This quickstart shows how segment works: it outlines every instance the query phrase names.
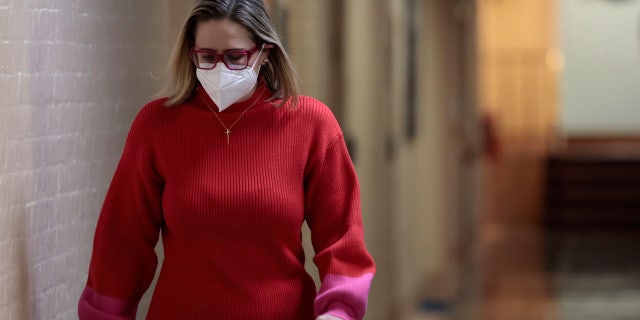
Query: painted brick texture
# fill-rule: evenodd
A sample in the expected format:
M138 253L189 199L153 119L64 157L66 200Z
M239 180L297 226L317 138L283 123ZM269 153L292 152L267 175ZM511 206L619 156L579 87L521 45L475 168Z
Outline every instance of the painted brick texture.
M0 319L77 319L77 300L85 283L95 225L105 193L120 155L128 129L137 111L156 91L159 84L152 73L161 76L173 38L169 40L168 1L88 0L0 0Z

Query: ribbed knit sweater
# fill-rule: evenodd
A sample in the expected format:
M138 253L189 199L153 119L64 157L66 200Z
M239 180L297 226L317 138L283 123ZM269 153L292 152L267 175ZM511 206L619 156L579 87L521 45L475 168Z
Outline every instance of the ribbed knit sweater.
M301 95L298 108L276 108L268 99L272 94L262 83L250 98L219 112L204 90L198 88L186 102L176 107L165 107L163 99L150 102L140 110L133 123L119 163L106 196L96 229L87 285L79 301L79 319L134 319L139 300L150 285L157 267L157 259L154 248L161 234L164 250L164 258L147 319L313 319L320 315L330 315L343 319L361 319L365 311L370 283L375 271L373 260L365 248L360 210L358 181L337 122L329 109L319 101ZM301 226L305 220L309 224L315 253L314 260L322 281L319 292L304 268L305 258L301 241ZM227 128L236 121L227 140L226 130L215 116L214 111Z

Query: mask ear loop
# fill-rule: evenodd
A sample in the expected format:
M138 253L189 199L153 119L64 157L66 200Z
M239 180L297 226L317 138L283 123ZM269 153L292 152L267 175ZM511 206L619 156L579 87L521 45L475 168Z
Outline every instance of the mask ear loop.
M263 43L260 49L260 51L259 51L256 59L252 65L251 68L253 70L256 64L259 59L258 59L263 51L265 44ZM261 65L262 67L262 64Z

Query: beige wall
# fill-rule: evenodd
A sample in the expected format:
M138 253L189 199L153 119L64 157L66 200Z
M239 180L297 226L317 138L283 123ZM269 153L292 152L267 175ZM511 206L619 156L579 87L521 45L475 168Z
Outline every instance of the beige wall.
M0 4L0 148L0 319L77 319L77 301L86 279L95 224L106 189L119 157L127 131L135 113L154 92L157 85L150 73L160 72L167 55L166 36L167 11L163 1L97 1L91 0L69 1L26 1L14 0Z
M387 18L383 14L386 8L381 1L356 0L345 3L344 48L344 84L345 88L344 105L344 128L354 142L354 154L361 185L362 206L366 240L369 249L376 261L378 271L372 286L370 298L371 303L368 309L367 319L388 319L393 305L393 264L391 223L391 204L390 173L385 154L385 144L389 133L388 100L388 78L389 66L385 57Z
M342 126L347 136L355 142L354 154L362 190L363 215L367 245L377 262L378 272L372 286L367 319L402 319L419 300L428 296L449 297L456 288L449 279L456 277L452 252L458 244L454 235L458 221L452 218L462 197L457 193L459 185L451 181L458 177L459 154L465 133L458 129L468 120L466 115L452 116L452 94L460 94L446 76L457 62L447 58L450 41L447 16L453 9L444 1L418 1L417 69L418 133L413 141L406 140L403 120L405 115L407 67L404 63L407 48L405 0L388 1L352 0L342 2L343 21L341 38L332 40L326 26L336 22L329 12L310 1L288 1L288 9L291 16L289 37L290 51L303 79L306 93L337 102ZM327 59L326 49L332 41L341 43L341 68L335 71L336 64ZM340 99L331 96L335 89L325 85L332 80L344 83ZM470 106L470 113L475 114L474 106Z
M418 1L418 59L417 63L418 133L414 141L408 142L402 140L404 130L402 109L406 93L401 70L394 70L393 95L390 106L394 111L393 135L399 140L397 159L392 163L394 186L393 208L395 275L396 302L403 309L408 309L420 299L435 299L447 302L455 299L462 286L460 268L465 251L473 237L475 227L476 201L475 191L476 181L473 153L477 146L477 119L473 94L473 68L475 52L473 35L462 29L463 24L473 24L473 1L432 1L426 2ZM402 59L404 46L398 43L392 56ZM397 32L391 39L402 39L402 32ZM405 18L399 13L396 19L401 23Z

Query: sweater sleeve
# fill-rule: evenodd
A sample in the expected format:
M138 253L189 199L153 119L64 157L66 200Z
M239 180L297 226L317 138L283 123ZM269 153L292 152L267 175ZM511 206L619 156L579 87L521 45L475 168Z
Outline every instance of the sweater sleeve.
M374 262L365 246L360 205L359 184L343 138L341 134L332 140L314 161L306 180L306 218L311 231L312 242L315 252L314 261L319 270L321 285L315 301L315 316L325 315L347 320L363 318L366 308L369 289L375 270Z
M163 182L153 165L154 159L151 144L148 139L151 121L148 116L143 114L144 108L136 118L128 135L122 155L110 185L97 223L87 283L80 299L78 307L79 320L117 320L134 319L139 300L149 286L154 276L157 264L157 259L154 249L159 237L159 233L162 223L161 195L163 187Z

